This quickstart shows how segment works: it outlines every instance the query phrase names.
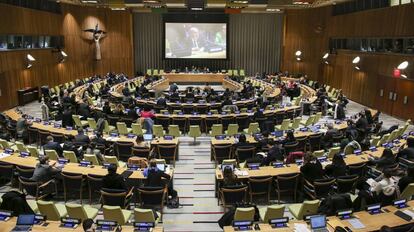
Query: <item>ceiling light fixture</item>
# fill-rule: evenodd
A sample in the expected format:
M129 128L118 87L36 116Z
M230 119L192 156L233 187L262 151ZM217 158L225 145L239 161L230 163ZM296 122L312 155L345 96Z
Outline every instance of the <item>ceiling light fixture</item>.
M405 62L400 63L398 67L396 67L400 70L403 70L407 68L409 64L408 61L403 61Z
M325 53L322 58L326 60L329 56L329 53Z
M352 61L353 64L358 64L360 61L361 60L359 56L355 57Z
M33 66L33 62L37 60L30 54L27 54L26 57L26 68L29 69Z

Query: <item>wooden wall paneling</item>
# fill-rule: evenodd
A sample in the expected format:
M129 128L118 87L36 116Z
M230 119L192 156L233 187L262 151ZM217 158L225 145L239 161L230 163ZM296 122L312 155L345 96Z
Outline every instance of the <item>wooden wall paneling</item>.
M96 74L104 74L110 71L117 72L123 72L129 75L133 75L132 34L132 23L131 14L126 11L116 12L109 9L90 7L84 7L62 4L62 14L56 14L8 5L0 4L0 14L4 20L0 26L0 34L60 35L64 35L65 41L64 51L69 55L65 63L58 64L57 54L53 54L50 49L4 51L0 52L0 68L2 88L2 98L0 111L17 105L17 90L27 86L39 86L46 85L53 86L80 78L84 78ZM105 38L101 40L102 61L94 61L94 42L88 39L89 35L81 30L88 28L93 28L97 22L108 32ZM25 57L28 52L37 59L31 69L25 69L26 64Z
M331 54L329 58L330 65L321 66L321 57L328 49L329 38L368 37L383 37L414 36L414 24L410 23L414 20L414 3L400 6L371 10L336 16L331 16L331 7L302 10L287 10L286 15L286 28L284 37L281 70L307 74L310 79L316 80L342 90L351 99L365 105L381 109L385 112L405 118L411 117L412 113L406 111L396 112L390 103L379 97L379 90L387 87L386 91L395 91L398 95L407 94L413 80L392 80L392 70L406 59L410 64L405 72L409 77L414 78L414 55L378 53L371 53L339 50L336 54ZM361 56L361 71L356 71L351 62L355 56ZM302 50L304 57L303 63L296 63L294 54L296 50ZM395 108L401 108L398 102ZM317 33L319 28L322 33Z
M395 80L396 84L395 88L396 98L393 104L393 109L392 114L398 117L414 119L414 83L413 81L405 80ZM407 98L407 102L405 104L404 100L405 96Z

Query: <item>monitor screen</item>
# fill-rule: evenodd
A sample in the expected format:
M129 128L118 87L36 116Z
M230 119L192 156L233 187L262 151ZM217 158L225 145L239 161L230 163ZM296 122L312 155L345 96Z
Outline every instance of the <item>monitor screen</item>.
M326 217L323 215L317 215L319 216L314 216L310 218L310 222L311 226L312 229L325 228L326 226Z
M165 25L164 52L164 58L181 59L227 59L227 23L188 23L166 22Z
M165 166L167 166L163 163L159 163L158 165L157 163L157 167L159 170L164 172L165 170Z
M33 214L22 214L18 216L17 223L15 224L20 225L33 225L35 220L35 215Z
M234 167L234 165L233 164L222 164L222 166L221 166L223 173L227 166L228 167L233 171Z
M151 141L153 139L153 135L151 134L143 134L143 137L145 141Z

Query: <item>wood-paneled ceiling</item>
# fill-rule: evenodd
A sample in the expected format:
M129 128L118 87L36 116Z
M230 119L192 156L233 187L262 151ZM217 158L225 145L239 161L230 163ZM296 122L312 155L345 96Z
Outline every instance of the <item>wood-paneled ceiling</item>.
M80 5L84 5L111 8L117 10L130 9L134 11L145 12L150 12L154 9L161 9L165 11L181 11L185 10L202 11L223 11L227 9L237 10L241 13L277 13L287 9L313 8L345 2L351 0L50 0L54 1Z

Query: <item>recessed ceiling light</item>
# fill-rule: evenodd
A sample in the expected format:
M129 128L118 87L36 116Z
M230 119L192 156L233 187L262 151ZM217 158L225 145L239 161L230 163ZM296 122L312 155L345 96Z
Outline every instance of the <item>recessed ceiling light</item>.
M325 53L323 57L323 59L327 59L329 57L329 53Z
M295 55L299 57L300 55L301 57L302 52L299 50L295 52Z

